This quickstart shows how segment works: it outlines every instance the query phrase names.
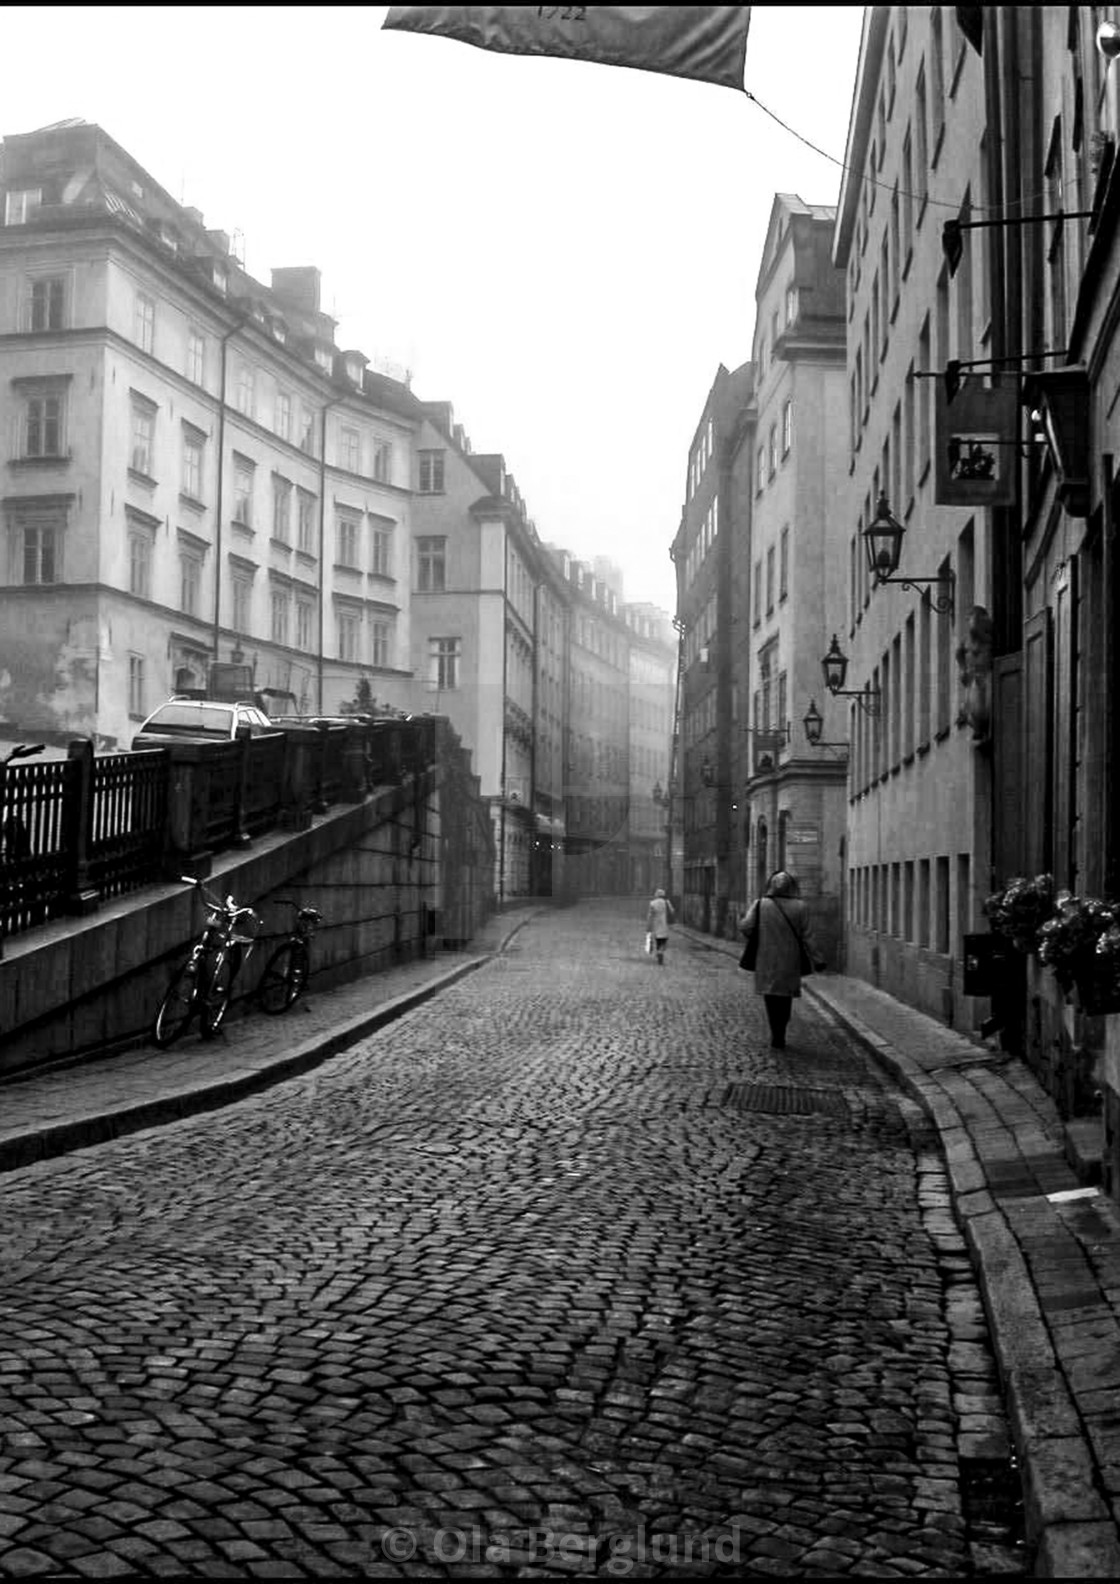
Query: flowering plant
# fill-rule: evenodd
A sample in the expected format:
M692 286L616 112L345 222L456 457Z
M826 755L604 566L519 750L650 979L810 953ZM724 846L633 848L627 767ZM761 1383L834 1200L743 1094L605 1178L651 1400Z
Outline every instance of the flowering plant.
M1075 979L1089 979L1095 976L1098 943L1120 922L1120 909L1093 898L1077 896L1062 890L1056 898L1057 910L1054 917L1041 926L1039 933L1039 958L1054 971L1060 983L1067 990ZM1111 947L1101 957L1106 964L1111 955Z
M990 920L993 930L1009 939L1018 951L1029 954L1039 949L1041 927L1055 914L1055 900L1052 875L1041 874L1031 879L1020 877L1012 879L1004 890L988 897L984 904L984 911Z

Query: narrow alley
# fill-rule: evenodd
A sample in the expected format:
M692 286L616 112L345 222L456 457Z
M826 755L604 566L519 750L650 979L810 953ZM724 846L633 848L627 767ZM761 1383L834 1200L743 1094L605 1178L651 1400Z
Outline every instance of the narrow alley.
M784 1052L768 1050L760 1004L732 959L674 934L663 970L642 955L642 921L607 903L539 916L485 967L309 1074L244 1103L5 1175L0 1358L0 1574L102 1577L128 1573L229 1577L468 1575L968 1575L1023 1572L1012 1516L969 1513L970 1475L1008 1467L1009 1444L979 1300L928 1123L854 1043L801 1001Z

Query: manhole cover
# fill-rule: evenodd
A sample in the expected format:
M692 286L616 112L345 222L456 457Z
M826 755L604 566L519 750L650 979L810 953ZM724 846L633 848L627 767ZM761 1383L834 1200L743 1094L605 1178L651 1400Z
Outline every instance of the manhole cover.
M744 1111L772 1114L793 1114L797 1115L820 1114L843 1117L848 1115L847 1103L842 1095L834 1091L749 1083L734 1083L728 1086L723 1098L723 1103Z

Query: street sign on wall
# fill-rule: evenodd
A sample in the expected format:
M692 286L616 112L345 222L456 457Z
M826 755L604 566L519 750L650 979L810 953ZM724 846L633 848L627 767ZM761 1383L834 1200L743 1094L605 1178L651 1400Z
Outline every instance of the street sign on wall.
M936 382L935 434L935 499L938 504L963 505L1004 505L1013 503L1016 476L1019 376L992 376L990 382L963 374L955 394L950 402L941 378Z

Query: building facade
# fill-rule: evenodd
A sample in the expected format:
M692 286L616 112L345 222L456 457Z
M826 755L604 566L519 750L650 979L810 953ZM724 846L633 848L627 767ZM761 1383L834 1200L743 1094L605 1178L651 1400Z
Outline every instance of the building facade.
M749 712L744 712L750 740L745 821L751 846L747 887L751 896L763 894L769 872L784 867L797 877L823 956L835 966L840 954L846 813L846 721L837 703L822 694L820 664L826 633L841 624L846 607L845 538L834 504L846 480L845 277L830 258L836 210L806 205L796 196L778 194L774 201L756 288L753 480L749 541L749 579L740 621L749 631ZM824 747L809 743L802 722L810 709L821 713Z
M629 723L629 829L630 849L629 892L650 897L656 888L672 891L672 835L668 821L672 731L675 703L677 647L671 622L665 613L648 604L626 604L622 613L630 630Z
M845 659L850 753L847 864L847 970L960 1029L975 1029L988 1014L988 1001L967 994L962 970L965 937L980 926L991 866L991 779L987 737L965 707L958 657L992 621L991 491L963 503L945 486L944 458L936 448L937 369L982 358L992 331L986 230L971 231L965 264L953 275L942 251L942 219L989 203L982 60L966 43L953 8L871 7L865 17L832 256L847 276L848 476L837 503L847 537L849 612L836 646ZM882 579L869 563L867 531L885 526L902 542L897 570ZM832 634L820 632L820 654Z
M680 741L671 796L680 806L684 839L682 915L689 925L722 934L744 894L742 859L736 847L742 825L743 782L734 779L736 724L743 726L742 705L732 664L735 612L733 608L733 542L750 529L732 516L732 465L743 416L752 396L753 368L748 362L732 372L720 365L705 403L689 452L684 504L671 551L677 574L677 619L680 625Z
M200 214L176 204L132 158L96 126L65 124L4 141L0 202L0 430L7 438L0 575L0 628L5 634L0 714L26 726L126 745L139 721L175 689L203 685L211 662L242 658L253 666L255 683L295 709L336 711L366 675L386 702L410 706L407 582L396 575L409 544L410 461L416 406L405 386L369 372L360 353L340 353L318 301L317 270L277 270L270 288L246 275L223 233L205 229Z

